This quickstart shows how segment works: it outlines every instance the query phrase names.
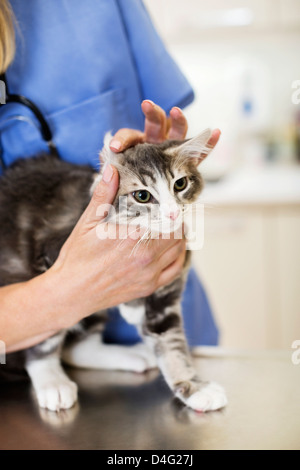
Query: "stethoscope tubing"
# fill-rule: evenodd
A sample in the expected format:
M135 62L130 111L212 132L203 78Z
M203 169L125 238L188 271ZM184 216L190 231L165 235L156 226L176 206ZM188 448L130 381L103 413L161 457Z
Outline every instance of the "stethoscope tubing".
M40 130L43 140L47 143L50 153L55 156L59 158L59 154L55 145L53 141L53 136L50 128L43 114L37 105L33 101L26 97L22 95L16 94L10 94L8 89L7 80L5 74L1 74L0 79L5 83L6 91L6 96L5 103L0 105L1 107L6 105L10 103L17 103L22 105L30 109L36 118L40 126ZM3 168L7 167L6 166L2 156L2 152L1 151L0 156L1 163Z

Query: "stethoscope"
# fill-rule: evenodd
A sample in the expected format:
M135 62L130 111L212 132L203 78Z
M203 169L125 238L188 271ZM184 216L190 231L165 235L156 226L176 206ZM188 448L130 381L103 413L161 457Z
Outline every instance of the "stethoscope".
M17 103L22 105L26 107L31 110L37 120L39 124L39 129L42 137L48 146L49 152L52 155L59 158L59 154L57 149L53 141L53 135L49 126L41 111L35 103L31 100L22 95L16 94L10 94L5 74L1 74L0 79L5 83L5 91L6 95L4 104L0 104L0 106L5 106L10 103ZM7 167L7 166L3 158L3 153L0 147L0 163L4 171ZM14 116L11 118L21 119L21 116Z

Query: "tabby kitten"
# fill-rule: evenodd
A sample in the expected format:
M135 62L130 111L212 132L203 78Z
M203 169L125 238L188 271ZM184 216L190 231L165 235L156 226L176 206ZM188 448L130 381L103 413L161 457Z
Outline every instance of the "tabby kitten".
M214 383L202 382L193 368L182 326L180 302L189 263L189 252L187 251L185 267L181 275L169 285L161 288L151 295L119 306L121 315L130 323L136 324L145 343L132 346L104 344L100 336L106 322L106 312L97 312L81 321L72 328L62 331L41 343L22 352L25 367L31 379L40 406L55 411L72 407L77 399L77 385L68 378L61 365L61 359L68 365L89 368L129 370L139 372L158 366L171 390L186 405L196 410L216 410L226 405L227 401L223 388ZM101 176L88 167L74 165L46 155L29 159L20 160L10 167L0 181L0 286L27 280L47 270L55 261L64 242L68 237L88 203L92 192ZM207 129L198 136L185 142L169 141L159 144L139 144L119 154L112 153L109 148L110 136L106 137L101 155L102 163L111 163L117 167L120 177L119 190L112 209L107 216L108 222L129 223L134 232L137 226L144 228L144 236L137 241L136 250L155 233L169 233L182 226L183 214L187 205L192 206L197 200L203 185L198 165L209 152L207 144L211 134Z

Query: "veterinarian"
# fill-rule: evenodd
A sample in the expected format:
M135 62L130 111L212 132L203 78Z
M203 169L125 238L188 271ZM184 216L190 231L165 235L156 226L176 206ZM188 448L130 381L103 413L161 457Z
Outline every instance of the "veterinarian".
M98 155L105 133L109 130L115 134L110 148L117 153L141 141L159 142L167 138L183 139L188 128L181 109L193 101L193 90L165 49L152 24L141 0L32 0L28 3L22 0L0 1L0 67L7 83L7 91L12 95L22 95L39 108L51 131L52 139L61 159L79 164L86 163L98 168ZM161 285L171 282L181 270L185 255L185 242L176 240L153 240L147 250L143 250L135 257L128 258L132 248L130 240L122 245L122 251L115 251L115 240L99 241L94 233L102 218L96 216L96 209L100 203L112 203L118 189L118 173L114 167L108 166L87 208L63 248L57 261L48 271L29 281L0 288L0 339L5 342L8 351L18 350L40 342L62 328L70 327L84 317L100 309L111 308L110 318L105 335L106 341L131 344L139 340L136 329L123 321L114 305L148 294ZM2 172L18 158L49 151L49 145L43 137L37 117L29 107L16 101L0 106L0 125ZM189 345L216 345L218 333L206 295L195 273L191 269L183 300L184 323ZM219 138L219 131L214 131L210 144L214 146ZM15 18L11 19L10 4Z

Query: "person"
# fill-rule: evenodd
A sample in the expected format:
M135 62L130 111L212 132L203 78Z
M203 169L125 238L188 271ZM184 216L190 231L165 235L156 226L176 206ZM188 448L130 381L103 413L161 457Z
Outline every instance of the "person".
M113 151L119 152L141 141L160 142L167 138L184 139L187 129L186 120L181 110L193 100L193 92L188 82L166 50L141 0L85 0L45 1L33 0L29 3L21 0L1 1L1 27L0 61L10 93L27 97L41 110L52 131L54 143L61 158L70 162L98 167L98 154L106 131L110 130L115 135L110 145ZM114 305L151 293L160 286L171 282L181 271L185 255L185 242L181 240L152 240L148 247L135 257L129 257L132 242L128 239L117 251L114 240L99 240L95 235L96 226L103 222L95 214L99 203L112 203L118 189L118 173L114 167L108 166L87 207L61 251L57 260L49 270L33 279L0 288L0 339L6 343L7 351L15 351L38 343L63 328L68 328L97 310L110 308L110 318L105 333L105 341L132 344L140 339L135 328L123 321ZM49 149L41 134L38 122L30 109L19 103L8 103L1 106L0 113L1 159L5 168L19 157L25 158ZM206 294L194 271L190 270L183 300L184 324L189 345L216 345L218 340L218 332ZM12 40L12 25L10 4L16 21L15 53ZM214 147L221 132L214 130L210 143Z

